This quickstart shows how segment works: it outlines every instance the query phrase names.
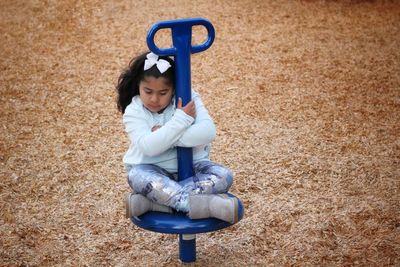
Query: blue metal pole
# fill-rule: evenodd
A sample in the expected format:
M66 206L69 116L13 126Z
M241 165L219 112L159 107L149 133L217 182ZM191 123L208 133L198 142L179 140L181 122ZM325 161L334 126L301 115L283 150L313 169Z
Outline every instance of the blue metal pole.
M176 103L178 103L178 98L182 98L182 106L184 106L191 101L191 72L190 51L192 31L191 27L185 25L172 28L173 46L177 48L178 52L175 56L176 78L175 91ZM191 148L179 147L177 148L178 168L178 180L180 181L193 176L193 154ZM179 234L179 249L180 261L189 263L196 261L196 241L195 236L187 239L185 235Z
M172 29L173 46L176 47L178 52L175 56L176 78L175 90L176 104L179 97L182 99L182 105L184 106L191 101L191 61L190 63L192 32L192 26L189 27L183 23L182 25L178 25ZM193 156L191 148L178 147L177 149L178 157L178 180L180 181L193 176Z
M156 24L149 30L147 38L147 43L151 51L159 55L173 55L175 60L175 74L176 78L175 91L176 103L178 103L178 98L182 98L182 105L184 106L191 101L191 64L190 60L191 54L203 51L210 47L214 41L215 31L212 25L208 20L201 18L195 18L193 19L185 19L161 22ZM178 181L180 181L193 176L193 154L191 148L177 147L178 169ZM187 235L179 234L179 248L181 261L187 263L196 261L196 242L195 235ZM161 28L170 28L172 31L173 48L160 48L155 45L154 40L155 33ZM208 37L206 41L199 45L192 46L192 27L196 25L203 25L208 30Z
M188 263L196 261L196 240L195 235L186 235L180 234L179 237L179 250L180 260L185 263Z
M177 48L179 52L175 55L176 78L175 91L176 103L178 103L178 98L182 98L182 106L184 106L191 101L191 72L190 51L192 31L191 27L183 26L179 27L174 27L172 30L173 46ZM177 148L178 168L178 180L180 181L193 176L193 154L191 148L179 147ZM195 236L187 239L185 235L179 234L179 250L180 260L187 263L196 261L196 241Z

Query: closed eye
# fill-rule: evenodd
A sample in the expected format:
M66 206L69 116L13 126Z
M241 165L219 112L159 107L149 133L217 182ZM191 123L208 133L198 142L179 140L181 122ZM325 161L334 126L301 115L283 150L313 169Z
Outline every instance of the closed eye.
M151 94L152 92L152 90L148 88L144 88L145 93L147 94Z
M161 90L160 93L160 95L167 95L169 91L169 89L164 89L166 90Z

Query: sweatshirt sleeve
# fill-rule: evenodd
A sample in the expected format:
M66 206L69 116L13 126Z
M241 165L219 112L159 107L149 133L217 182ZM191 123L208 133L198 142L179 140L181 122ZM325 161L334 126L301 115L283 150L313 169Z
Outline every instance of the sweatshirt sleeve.
M137 110L127 109L124 115L123 119L125 126L127 132L131 141L144 155L152 157L160 154L172 147L183 134L186 129L193 123L194 119L181 110L176 110L172 117L164 126L153 132L151 130L151 124L149 121L149 115L142 110L136 109Z
M181 136L175 146L188 147L193 147L201 145L205 145L212 142L215 138L216 134L216 128L214 123L202 101L200 96L197 92L192 92L193 99L195 103L196 107L196 117L194 123L184 131L183 135Z

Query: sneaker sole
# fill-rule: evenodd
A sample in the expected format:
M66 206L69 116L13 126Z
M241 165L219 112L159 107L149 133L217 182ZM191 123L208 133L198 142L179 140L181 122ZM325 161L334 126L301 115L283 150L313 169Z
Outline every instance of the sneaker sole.
M226 199L231 199L229 200L233 201L234 207L234 216L232 224L234 224L238 222L239 220L239 206L238 199L235 197L231 197L227 194L223 193L225 194L220 194L218 195Z
M125 200L125 206L126 212L125 214L126 218L130 218L132 217L131 215L129 205L130 207L130 201L131 195L134 193L128 193Z

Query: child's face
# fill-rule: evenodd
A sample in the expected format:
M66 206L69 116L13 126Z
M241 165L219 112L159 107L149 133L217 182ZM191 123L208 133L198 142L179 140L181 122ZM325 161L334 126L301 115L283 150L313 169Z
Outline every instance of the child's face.
M139 83L139 91L140 97L145 107L149 110L153 112L157 112L161 111L168 106L171 101L173 94L173 86L167 82L165 78L146 77Z

